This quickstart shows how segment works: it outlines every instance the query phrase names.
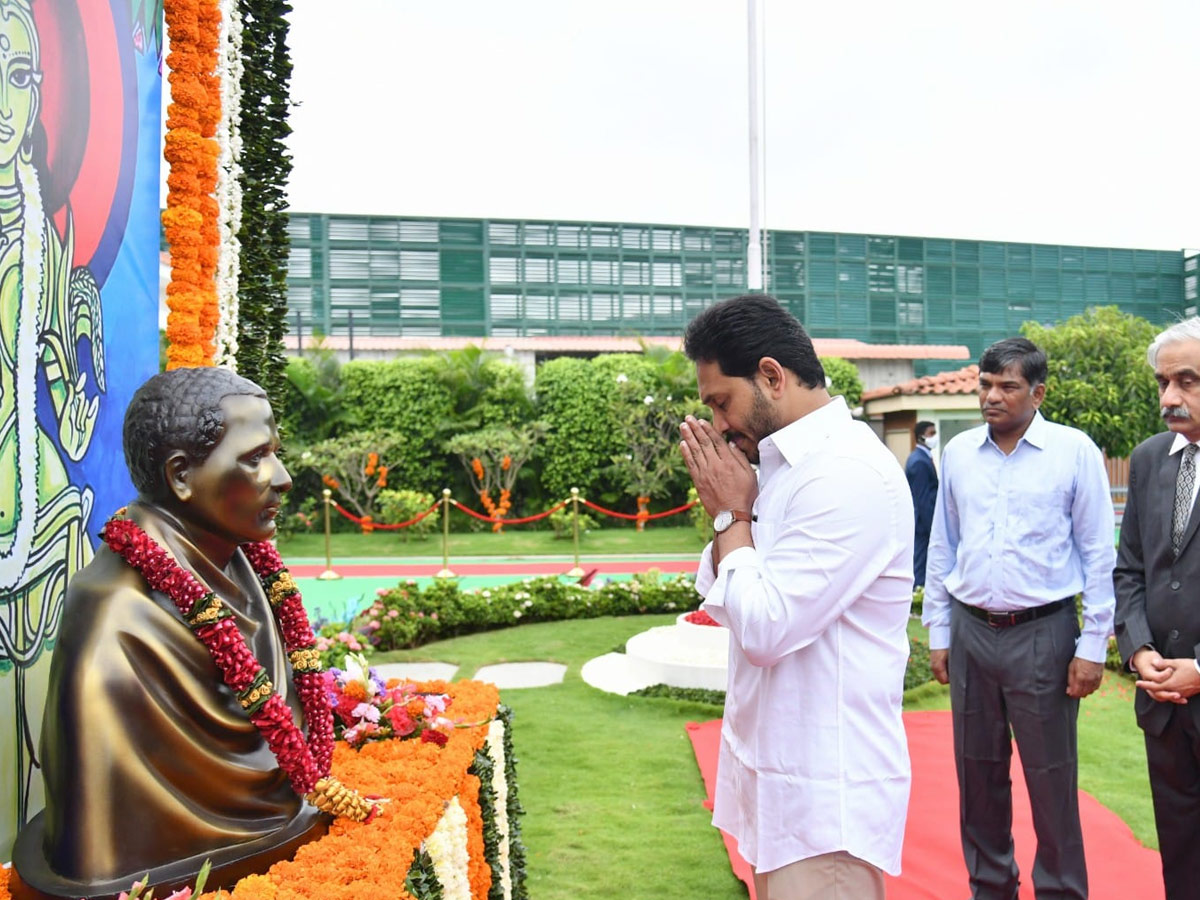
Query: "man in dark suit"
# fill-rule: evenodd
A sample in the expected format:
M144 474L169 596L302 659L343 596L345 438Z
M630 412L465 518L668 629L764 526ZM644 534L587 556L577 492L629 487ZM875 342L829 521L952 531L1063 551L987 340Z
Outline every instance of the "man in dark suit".
M1193 317L1159 333L1147 352L1158 383L1162 416L1170 429L1141 443L1131 455L1129 484L1114 581L1117 602L1115 630L1122 661L1139 675L1135 711L1144 735L1167 900L1198 900L1200 896L1200 856L1195 843L1200 830L1200 639L1200 539L1196 535L1200 517L1194 510L1198 483L1195 458L1200 437L1200 318Z
M919 421L914 428L916 446L907 459L905 470L913 501L915 517L914 566L914 586L924 586L925 580L927 553L938 488L938 477L933 460L932 451L936 448L938 439L934 423L927 421Z

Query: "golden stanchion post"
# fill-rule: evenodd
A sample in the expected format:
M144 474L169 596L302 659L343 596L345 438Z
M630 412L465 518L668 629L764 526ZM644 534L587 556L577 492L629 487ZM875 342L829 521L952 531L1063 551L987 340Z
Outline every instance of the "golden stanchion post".
M442 492L443 516L443 568L437 572L435 577L442 578L448 578L457 577L449 567L448 559L449 555L448 547L449 533L449 518L451 490L445 487Z
M570 492L573 509L573 533L574 555L574 567L564 574L569 576L578 578L584 576L584 571L580 565L579 546L579 489L576 487L572 487Z
M326 563L326 570L316 577L320 580L337 580L343 577L332 569L330 507L332 503L332 491L326 487L323 491L324 505L324 520Z

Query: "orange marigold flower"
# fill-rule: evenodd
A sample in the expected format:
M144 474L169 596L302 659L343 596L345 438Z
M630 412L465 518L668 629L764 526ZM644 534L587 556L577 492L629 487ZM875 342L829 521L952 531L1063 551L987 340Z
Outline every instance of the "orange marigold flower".
M484 477L485 471L481 460L477 457L471 460L472 470L478 479L482 480Z
M512 464L512 460L511 456L506 454L501 461L500 466L503 471L508 471Z

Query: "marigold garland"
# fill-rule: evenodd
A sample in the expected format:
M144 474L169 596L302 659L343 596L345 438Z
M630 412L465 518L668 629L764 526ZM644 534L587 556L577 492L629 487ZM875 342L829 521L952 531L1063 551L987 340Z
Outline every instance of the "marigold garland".
M220 87L216 74L221 15L217 0L175 0L164 7L170 47L168 60L171 101L168 106L164 155L169 164L167 208L161 216L171 258L171 280L166 289L168 308L168 369L212 364L213 338L219 318L215 279L220 233L217 222L218 206L212 195L217 186L217 163L220 151L215 135L221 116Z

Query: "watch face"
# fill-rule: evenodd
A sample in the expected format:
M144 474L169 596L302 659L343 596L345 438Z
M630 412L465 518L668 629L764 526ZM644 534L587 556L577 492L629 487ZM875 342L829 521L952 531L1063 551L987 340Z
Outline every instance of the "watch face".
M732 525L734 520L731 510L721 510L715 516L713 522L714 531L718 533L722 532L727 529Z

